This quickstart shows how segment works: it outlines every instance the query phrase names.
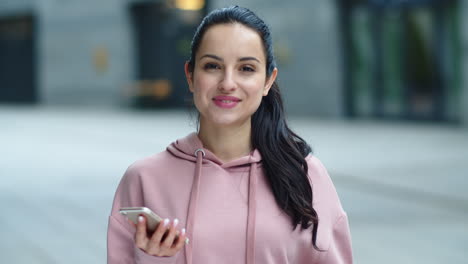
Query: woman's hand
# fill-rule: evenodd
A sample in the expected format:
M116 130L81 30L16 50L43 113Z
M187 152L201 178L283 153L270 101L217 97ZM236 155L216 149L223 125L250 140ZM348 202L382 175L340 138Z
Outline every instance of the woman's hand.
M170 257L175 255L184 246L186 239L186 235L185 228L179 232L176 228L178 224L178 219L175 219L171 224L168 218L159 223L154 233L149 235L147 232L146 223L146 218L143 216L139 216L139 220L136 226L135 242L136 246L150 255L162 257Z

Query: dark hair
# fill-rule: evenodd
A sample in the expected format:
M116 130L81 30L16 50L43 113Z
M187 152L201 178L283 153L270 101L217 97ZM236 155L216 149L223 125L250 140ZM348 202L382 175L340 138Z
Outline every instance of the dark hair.
M316 244L318 225L318 216L312 205L313 195L311 184L308 177L308 167L305 158L311 151L310 146L289 128L286 122L281 94L278 85L274 82L267 96L263 97L259 107L252 117L252 146L260 151L262 158L262 162L265 173L277 203L284 212L291 217L294 231L300 223L302 229L306 229L313 225L312 232L312 243L315 249L320 250ZM266 71L268 78L276 67L270 31L265 22L249 9L237 6L232 6L212 11L204 18L196 31L191 44L191 54L188 66L190 72L194 72L195 58L205 32L212 26L220 24L239 23L256 31L260 36L262 40L266 58Z

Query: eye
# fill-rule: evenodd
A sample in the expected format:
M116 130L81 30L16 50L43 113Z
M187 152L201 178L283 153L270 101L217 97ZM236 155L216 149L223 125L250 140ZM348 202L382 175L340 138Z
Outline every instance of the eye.
M219 65L218 65L214 63L206 63L203 68L206 70L220 69Z
M241 69L241 71L246 72L255 72L255 69L253 67L249 66L242 66Z

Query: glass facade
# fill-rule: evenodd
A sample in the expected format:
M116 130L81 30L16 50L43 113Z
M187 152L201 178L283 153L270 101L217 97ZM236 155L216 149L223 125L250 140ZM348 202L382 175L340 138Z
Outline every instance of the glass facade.
M344 85L346 97L346 114L351 117L371 117L422 120L449 121L459 121L461 82L460 20L458 1L405 1L405 4L395 4L391 1L354 1L341 4L341 26L343 38L345 80Z

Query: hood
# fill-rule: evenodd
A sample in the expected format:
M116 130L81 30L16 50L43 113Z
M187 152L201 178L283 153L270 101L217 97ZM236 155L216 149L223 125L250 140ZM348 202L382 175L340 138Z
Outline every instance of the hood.
M203 164L211 162L216 164L226 169L227 168L248 165L252 163L257 163L261 161L261 157L260 152L256 149L249 155L227 162L223 162L218 158L210 151L204 148L203 145L198 136L197 133L194 132L183 138L177 140L169 145L167 149L170 153L179 158L195 162L197 161L196 150L202 149L205 154L203 158Z

